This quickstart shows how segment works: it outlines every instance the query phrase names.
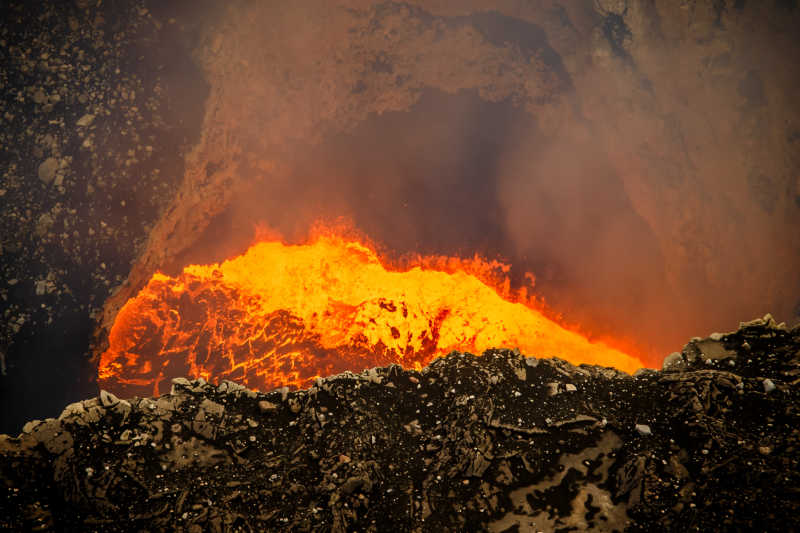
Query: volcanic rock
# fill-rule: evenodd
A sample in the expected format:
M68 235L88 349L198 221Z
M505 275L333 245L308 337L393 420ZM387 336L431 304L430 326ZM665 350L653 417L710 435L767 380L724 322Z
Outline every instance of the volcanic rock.
M0 436L0 527L12 530L287 531L498 531L611 530L656 531L784 529L800 511L797 496L800 486L800 326L790 330L767 320L748 323L721 338L692 340L683 351L688 355L709 342L719 343L734 364L709 365L702 358L681 358L683 365L629 376L610 369L585 365L576 367L558 359L529 359L511 350L489 350L481 356L455 352L416 372L395 365L320 379L309 390L255 393L228 381L214 386L202 380L174 379L171 393L157 398L121 400L103 390L97 398L67 406L58 420L32 421L18 437ZM123 403L131 407L125 414L117 409Z
M258 402L259 409L263 412L272 412L277 411L279 407L277 404L264 400Z
M91 114L84 114L76 123L76 125L80 127L85 127L90 125L94 120L95 116Z
M142 10L144 0L125 0L121 2L81 2L85 9L77 10L74 2L8 0L0 4L0 48L4 55L0 65L0 124L0 194L4 203L0 215L0 280L20 280L16 287L0 282L0 431L18 430L26 418L41 418L76 399L98 392L77 370L88 347L93 314L107 297L111 286L121 282L154 221L177 186L183 171L183 155L197 132L204 90L187 53L173 52L176 30L160 31L157 18ZM126 166L128 152L134 149L137 162ZM86 151L80 148L85 139L98 150ZM109 226L91 235L103 221ZM178 63L180 76L169 74ZM152 150L139 149L146 143ZM57 350L59 361L51 359ZM128 99L117 97L124 91Z
M38 175L40 180L46 184L52 182L59 167L59 163L57 159L50 157L41 163L38 168Z

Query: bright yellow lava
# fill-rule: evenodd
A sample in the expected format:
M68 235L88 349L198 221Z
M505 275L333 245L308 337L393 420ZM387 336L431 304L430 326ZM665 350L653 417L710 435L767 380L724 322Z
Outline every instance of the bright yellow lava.
M629 373L644 366L639 359L562 327L529 304L504 298L502 287L493 287L472 273L480 269L479 260L419 260L419 265L444 264L452 266L444 271L418 265L401 271L384 264L374 250L364 243L326 234L304 245L287 245L280 242L260 242L240 256L220 264L188 266L176 279L157 272L145 288L122 308L111 331L109 349L101 356L99 379L101 386L122 392L159 392L159 382L183 374L210 380L235 379L254 389L266 390L283 385L301 387L309 385L316 376L392 363L418 368L454 350L478 353L493 347L517 347L528 356L557 357L573 362L612 366Z

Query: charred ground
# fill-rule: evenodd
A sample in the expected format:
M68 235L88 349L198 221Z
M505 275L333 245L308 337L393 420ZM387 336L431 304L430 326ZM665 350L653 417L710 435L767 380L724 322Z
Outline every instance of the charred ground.
M30 422L19 437L0 437L1 502L0 525L12 529L127 531L131 530L226 531L294 530L440 531L445 530L527 531L532 530L777 530L792 522L798 511L800 441L798 400L800 379L800 326L790 330L767 317L743 325L736 332L695 339L667 360L663 371L643 371L632 377L608 368L571 365L557 359L536 359L508 350L490 350L479 357L455 352L417 373L394 366L321 379L308 391L256 393L229 381L216 385L176 378L171 394L155 398L121 400L109 394L68 406L59 418Z

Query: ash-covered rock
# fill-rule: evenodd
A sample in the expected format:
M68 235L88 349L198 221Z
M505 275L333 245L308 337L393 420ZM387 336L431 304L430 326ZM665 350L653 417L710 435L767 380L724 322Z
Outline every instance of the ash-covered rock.
M17 430L32 413L53 412L68 399L84 397L92 388L87 379L92 372L86 359L95 315L113 288L122 282L151 228L178 187L183 171L183 157L198 134L205 87L188 54L179 44L184 33L158 13L151 12L144 0L105 2L74 1L68 2L7 0L0 7L0 206L0 431ZM53 350L58 350L59 364L51 366ZM37 387L47 387L48 394L33 394Z
M0 436L0 469L4 481L0 501L0 526L14 530L318 531L433 531L456 530L517 531L586 530L780 530L798 514L800 442L800 326L791 330L767 318L742 324L738 331L692 341L660 371L642 371L632 377L612 369L525 357L515 350L489 350L479 357L455 352L417 373L394 366L320 379L307 391L255 393L227 380L216 386L201 380L175 379L171 393L157 398L123 400L103 391L99 397L68 406L59 418L30 422L19 437Z

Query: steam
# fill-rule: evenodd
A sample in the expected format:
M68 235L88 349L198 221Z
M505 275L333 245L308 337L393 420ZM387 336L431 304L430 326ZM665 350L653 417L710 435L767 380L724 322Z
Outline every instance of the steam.
M213 181L216 171L202 167L239 151L233 172L245 183L194 248L175 263L218 261L244 250L258 222L291 239L301 239L316 220L346 216L358 229L393 251L497 257L536 274L538 289L553 309L591 333L626 338L649 354L653 365L692 336L736 328L739 321L769 312L786 320L798 319L800 294L800 108L790 95L799 78L783 33L796 11L782 15L744 8L695 7L687 14L673 2L631 3L629 8L579 7L568 1L548 11L532 7L510 16L497 6L474 15L411 4L362 5L350 11L332 7L322 14L303 8L252 6L233 9L201 48L213 86L205 142L198 151L194 171ZM743 31L766 18L778 25L774 36ZM261 30L278 20L274 33Z

